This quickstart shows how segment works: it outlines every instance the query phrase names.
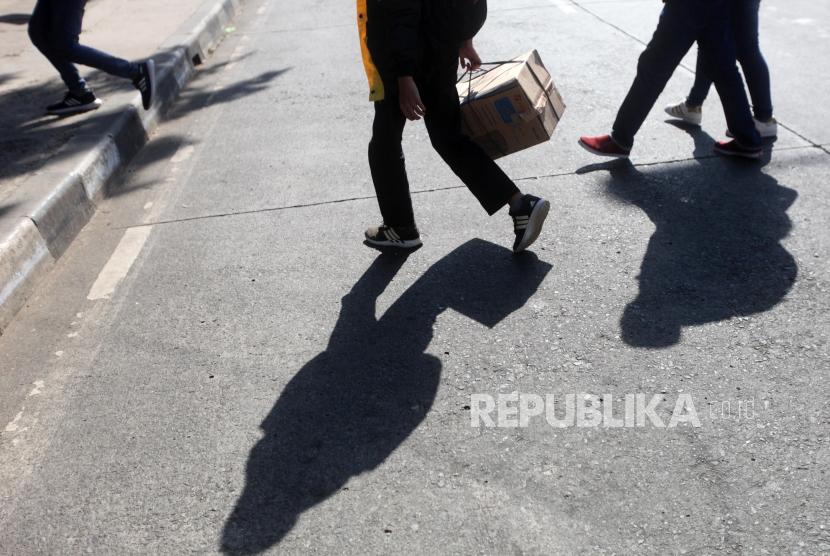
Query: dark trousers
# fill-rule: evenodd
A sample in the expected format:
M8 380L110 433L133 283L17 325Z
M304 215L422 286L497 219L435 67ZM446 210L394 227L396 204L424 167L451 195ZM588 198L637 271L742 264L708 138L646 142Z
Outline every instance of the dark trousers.
M31 41L56 69L70 91L77 93L85 92L89 90L74 64L82 64L122 78L133 78L138 70L136 65L79 43L86 0L38 0L30 20L28 30Z
M760 0L744 0L734 2L732 21L736 47L737 59L741 66L752 101L754 116L761 121L769 120L773 115L769 69L760 49L759 38L759 18ZM695 84L686 100L690 106L702 106L712 85L712 81L709 77L704 56L698 54Z
M754 125L742 79L736 65L736 54L731 22L733 4L745 0L668 0L661 16L658 26L650 43L640 57L636 78L618 113L613 129L613 139L624 148L631 148L636 134L674 71L696 40L706 65L708 74L715 84L723 106L728 126L739 143L747 147L761 146L761 139Z
M501 209L518 190L514 183L482 149L462 133L459 100L456 89L457 53L448 52L425 63L432 68L416 78L422 100L426 108L425 123L433 147L473 194L490 216ZM415 222L401 141L406 120L399 107L397 78L384 75L385 99L376 103L372 138L369 145L369 164L384 224L391 226L414 226Z

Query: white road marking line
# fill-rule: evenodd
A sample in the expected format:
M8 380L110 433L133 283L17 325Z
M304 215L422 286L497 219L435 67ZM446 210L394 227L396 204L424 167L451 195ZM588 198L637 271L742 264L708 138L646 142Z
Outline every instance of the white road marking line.
M561 11L566 14L573 14L577 12L574 6L564 0L552 0L554 5Z
M17 432L19 428L18 423L23 415L23 410L21 410L10 423L5 426L4 432L10 433Z
M151 225L146 227L132 228L126 231L121 241L93 285L87 297L88 300L110 299L119 283L126 277L142 249L153 228Z
M195 146L191 145L187 145L178 149L177 151L171 160L172 164L179 164L187 160L192 156L195 151Z
M30 397L40 395L42 390L44 386L44 381L40 380L38 380L33 383L34 387L28 395L28 397Z

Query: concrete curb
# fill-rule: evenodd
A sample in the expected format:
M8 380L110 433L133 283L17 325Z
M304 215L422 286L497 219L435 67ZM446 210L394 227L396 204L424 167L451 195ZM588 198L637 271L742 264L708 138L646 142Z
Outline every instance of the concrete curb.
M121 110L104 134L75 136L62 148L74 154L54 164L27 181L27 199L9 212L13 218L0 225L0 335L36 288L95 212L97 202L104 196L107 183L122 171L147 142L160 117L173 103L192 76L195 66L203 62L221 38L225 27L236 15L242 0L208 0L179 29L161 45L153 56L157 66L157 92L154 107L148 111L142 110L140 96L137 92L130 103Z

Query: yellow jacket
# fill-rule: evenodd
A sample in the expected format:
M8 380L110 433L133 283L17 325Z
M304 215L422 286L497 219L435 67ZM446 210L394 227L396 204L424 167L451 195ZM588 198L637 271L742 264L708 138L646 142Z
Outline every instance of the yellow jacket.
M383 100L385 95L383 83L369 51L367 41L367 0L357 0L357 11L358 25L361 49L364 68L368 79L370 91L370 101L375 102Z

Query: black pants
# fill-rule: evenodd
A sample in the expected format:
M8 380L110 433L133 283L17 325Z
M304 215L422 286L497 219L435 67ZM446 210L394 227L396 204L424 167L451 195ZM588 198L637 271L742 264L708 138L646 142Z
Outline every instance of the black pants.
M668 0L663 11L657 28L649 44L640 57L636 77L619 111L613 127L613 138L620 146L629 149L633 146L635 136L675 70L692 45L697 40L710 78L714 81L721 100L729 129L740 143L747 147L761 146L761 139L754 125L742 79L736 65L736 54L732 26L732 6L748 0Z
M136 76L138 69L135 64L83 45L79 43L86 0L38 0L29 22L28 30L31 41L59 72L68 89L75 93L82 93L89 90L87 84L81 77L75 63L91 67L119 77L131 79Z
M519 189L485 152L461 132L461 118L456 85L457 53L449 52L425 64L433 68L415 77L426 111L425 122L433 147L454 172L470 190L490 215L500 210ZM369 147L369 164L384 224L391 226L414 226L415 224L401 141L406 120L399 107L397 80L391 76L384 76L385 100L376 103L372 137Z

